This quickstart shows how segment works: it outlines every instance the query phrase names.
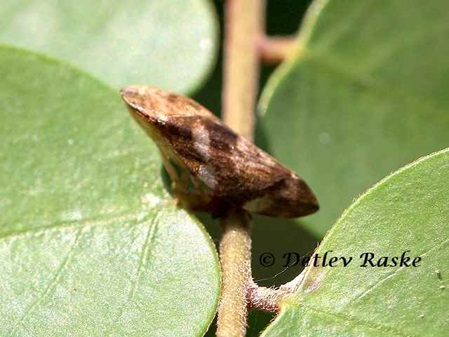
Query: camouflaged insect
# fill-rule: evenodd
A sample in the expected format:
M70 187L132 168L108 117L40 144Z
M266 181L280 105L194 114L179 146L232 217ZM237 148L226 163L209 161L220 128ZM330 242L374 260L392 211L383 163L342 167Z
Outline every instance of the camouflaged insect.
M243 137L239 136L209 111L191 99L177 94L146 86L130 86L122 89L121 94L132 115L159 147L167 171L173 182L173 192L189 207L195 210L208 212L218 215L229 207L240 207L248 211L270 216L291 218L308 215L318 210L318 203L312 191L300 177Z

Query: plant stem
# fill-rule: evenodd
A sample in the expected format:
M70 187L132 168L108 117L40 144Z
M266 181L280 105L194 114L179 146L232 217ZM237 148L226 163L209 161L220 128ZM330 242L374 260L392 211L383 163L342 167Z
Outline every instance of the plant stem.
M223 277L222 293L217 322L217 336L224 337L234 336L236 337L245 336L246 331L247 311L247 294L248 286L251 281L251 248L250 225L250 216L243 210L237 210L233 209L221 221L224 232L220 245L220 254Z
M289 57L294 51L298 49L298 43L295 37L274 37L262 36L259 41L259 51L261 59L265 63L270 63L274 64L279 63L283 61Z
M256 283L252 283L249 289L247 296L249 298L250 306L255 309L272 312L275 312L279 310L279 302L285 294L284 292L278 289L262 287L258 286Z
M252 140L254 128L256 99L258 91L259 71L260 62L259 61L258 45L259 39L263 36L264 24L264 14L265 4L264 0L227 0L225 6L225 27L224 74L223 111L223 119L233 129L248 139Z
M247 297L249 303L249 307L260 310L272 312L277 312L280 308L280 303L285 297L294 293L300 285L301 282L304 276L303 272L292 281L283 285L278 288L270 287L272 288L263 287L259 286L253 281L248 289Z
M249 140L253 139L256 99L258 90L259 72L259 59L257 42L261 35L264 27L264 12L265 4L264 0L227 0L225 6L225 39L223 109L222 115L225 122L234 130ZM223 276L221 299L218 312L217 327L217 337L243 337L246 333L248 307L247 298L248 289L252 283L251 268L251 249L250 220L249 216L245 211L231 209L226 216L221 219L223 234L220 245L220 257Z

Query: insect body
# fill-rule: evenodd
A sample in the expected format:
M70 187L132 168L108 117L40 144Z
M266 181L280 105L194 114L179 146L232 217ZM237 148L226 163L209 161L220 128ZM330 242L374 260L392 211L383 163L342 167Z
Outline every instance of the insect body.
M243 208L249 211L265 215L290 218L311 214L318 209L318 203L312 191L300 177L243 137L239 136L209 111L194 101L186 97L158 89L145 86L130 86L122 89L121 94L132 115L159 147L165 167L173 182L173 192L189 207L196 210L219 214L230 206Z

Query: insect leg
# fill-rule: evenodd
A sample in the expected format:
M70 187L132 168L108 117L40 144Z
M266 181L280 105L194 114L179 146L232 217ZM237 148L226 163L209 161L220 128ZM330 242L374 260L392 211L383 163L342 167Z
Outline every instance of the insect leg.
M164 166L172 181L173 182L175 182L179 180L179 177L177 172L175 168L172 164L169 157L168 157L161 152L162 157Z

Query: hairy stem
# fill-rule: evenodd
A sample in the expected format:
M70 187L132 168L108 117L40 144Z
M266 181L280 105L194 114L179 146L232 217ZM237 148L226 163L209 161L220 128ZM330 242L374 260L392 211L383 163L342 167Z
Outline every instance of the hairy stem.
M247 316L247 294L248 286L251 282L251 266L250 262L251 256L250 217L244 210L231 210L221 221L224 231L220 244L220 251L221 265L223 273L222 294L219 310L217 325L217 336L223 337L236 336L245 336Z
M287 296L292 294L296 291L300 284L303 278L304 274L302 272L299 276L292 281L283 285L278 288L270 287L272 288L263 287L259 286L254 282L251 283L248 289L247 296L250 308L266 311L273 312L277 312L280 308L280 304L281 300Z
M265 4L264 0L227 0L225 6L225 35L223 109L222 113L224 121L234 130L249 140L253 139L256 99L258 90L259 68L258 40L262 34L264 26L264 12ZM246 331L248 307L247 298L248 289L252 283L251 268L251 252L250 219L248 214L242 210L230 210L228 214L221 219L223 231L220 247L220 257L223 275L221 300L218 312L217 329L217 337L245 337Z
M279 306L278 304L280 300L284 294L281 290L272 288L260 287L256 283L252 283L247 294L248 300L250 304L250 307L255 309L272 312L275 312L279 310Z

